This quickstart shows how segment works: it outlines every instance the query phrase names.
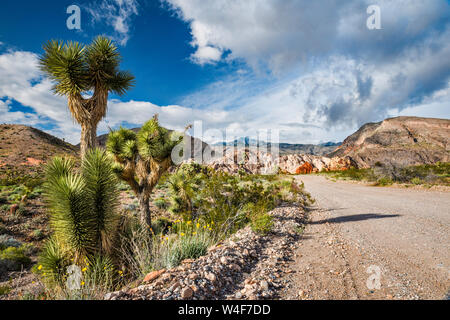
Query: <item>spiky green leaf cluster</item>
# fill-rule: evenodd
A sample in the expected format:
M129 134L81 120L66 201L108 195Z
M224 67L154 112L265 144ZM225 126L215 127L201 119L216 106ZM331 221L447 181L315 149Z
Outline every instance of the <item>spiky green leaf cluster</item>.
M144 124L137 135L137 142L139 153L143 158L151 158L159 160L162 160L170 156L173 149L181 140L183 138L176 132L172 132L160 126L158 119L156 116Z
M68 266L70 265L70 258L69 251L65 250L61 245L56 239L55 237L52 237L46 241L43 247L43 249L39 256L38 263L40 267L40 272L46 275L45 280L51 285L56 285L62 283L64 279L64 275Z
M46 199L50 212L50 220L55 238L62 246L73 253L77 257L85 257L97 253L110 252L112 241L117 220L117 211L118 199L117 180L113 171L111 161L104 151L93 149L86 154L80 173L74 172L72 161L56 157L48 166L46 171L47 179L45 186Z
M192 214L195 206L195 196L199 189L202 182L206 177L201 166L194 163L192 164L184 164L180 166L176 172L169 177L168 181L170 200L170 204L169 211L176 215L183 216L184 219L192 218Z
M99 87L115 93L121 95L134 85L134 78L129 71L120 71L119 68L121 58L117 48L111 40L102 36L98 36L89 46L84 46L77 42L69 42L65 43L53 40L48 42L44 45L44 53L40 59L40 66L42 71L52 80L56 83L53 89L58 95L74 96Z
M170 131L160 126L157 117L154 118L145 123L137 134L130 130L121 127L119 130L110 132L106 145L108 152L114 155L119 162L123 163L127 161L133 161L138 156L143 159L152 159L157 161L161 161L170 156L173 149L177 144L181 142L182 138L179 133Z
M106 145L107 151L117 157L121 162L125 162L127 160L131 161L136 157L138 149L137 148L136 134L131 130L126 129L122 127L116 131L112 131L109 135Z

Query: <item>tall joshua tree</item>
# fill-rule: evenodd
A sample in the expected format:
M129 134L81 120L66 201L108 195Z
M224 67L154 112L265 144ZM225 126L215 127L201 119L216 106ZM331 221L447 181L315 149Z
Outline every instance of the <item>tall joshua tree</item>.
M81 125L81 155L83 159L87 150L97 146L96 131L98 123L106 114L109 91L122 96L134 83L134 77L129 71L119 71L121 57L117 48L111 40L105 37L99 36L89 46L83 46L76 42L69 42L65 44L61 42L52 40L44 45L44 53L40 59L41 70L52 80L56 83L53 89L56 94L68 97L68 107L75 121ZM90 98L84 97L91 92Z
M116 131L112 131L109 135L107 143L107 151L113 155L116 162L115 170L120 179L128 183L138 198L139 203L140 219L143 225L151 226L151 214L149 204L150 196L153 190L160 178L169 168L172 164L171 153L175 146L182 141L183 136L176 132L171 132L159 125L158 117L156 114L152 119L145 123L137 134L130 130L122 128Z

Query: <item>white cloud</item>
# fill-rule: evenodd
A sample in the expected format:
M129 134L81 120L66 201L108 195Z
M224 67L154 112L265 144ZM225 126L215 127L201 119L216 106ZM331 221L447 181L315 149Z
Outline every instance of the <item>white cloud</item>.
M212 47L208 46L204 46L197 49L197 51L192 55L192 59L199 64L202 65L219 61L221 59L222 53L219 49Z
M181 100L181 104L199 108L224 109L238 115L236 123L229 124L235 129L239 129L273 126L285 131L285 139L295 142L307 138L311 142L336 137L340 139L350 131L369 121L378 121L395 111L400 114L404 110L421 110L422 116L427 114L425 105L431 105L421 101L439 90L447 87L450 74L450 27L450 5L444 0L425 2L406 0L396 1L382 0L377 2L381 9L382 30L370 30L366 29L367 7L374 1L354 1L252 0L245 1L233 0L165 0L181 19L189 24L192 36L191 44L196 50L191 58L195 63L202 64L236 60L243 61L257 72L219 81ZM208 47L219 51L211 59L203 53ZM298 129L302 126L308 126L312 136L306 135ZM260 70L269 70L275 77L268 75ZM440 117L448 117L448 112L443 112ZM297 123L299 127L282 125ZM450 105L448 98L443 104ZM258 79L262 79L264 84L260 85Z
M0 99L5 100L8 108L2 107L1 118L0 122L19 123L34 125L55 125L57 129L55 131L59 136L66 137L72 136L78 130L71 119L65 99L54 95L51 90L52 85L48 79L42 77L38 67L38 57L35 53L20 51L12 51L0 55ZM24 112L10 112L11 100L14 100L24 106L32 108L36 113Z
M405 0L398 1L382 0L375 3L381 7L382 30L371 31L366 28L367 8L374 1L368 0L335 1L331 0L314 1L306 0L208 0L165 0L181 19L190 25L192 37L191 45L197 50L192 57L198 64L215 63L221 55L226 60L242 59L255 69L267 68L276 74L287 70L311 58L332 54L357 54L368 57L385 59L400 52L412 42L424 36L436 27L436 23L446 23L450 17L450 5L444 0L425 1ZM201 59L210 48L214 48L214 58Z
M101 0L103 1L86 7L87 10L92 16L94 23L105 23L105 24L113 27L114 33L110 36L122 45L126 45L130 37L131 21L132 23L133 18L139 14L138 9L138 4L137 0Z

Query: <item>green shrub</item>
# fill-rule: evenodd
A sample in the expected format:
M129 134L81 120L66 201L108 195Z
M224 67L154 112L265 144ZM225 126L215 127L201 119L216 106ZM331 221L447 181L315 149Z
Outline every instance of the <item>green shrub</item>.
M15 213L16 215L24 217L24 216L28 216L32 213L30 211L26 209L25 205L21 204L20 204Z
M166 233L171 225L172 227L172 223L169 219L162 217L161 217L152 222L152 230L155 235L160 235L158 234Z
M3 225L4 224L0 222L0 236L6 233L7 232L7 228Z
M12 289L9 286L5 285L1 285L0 288L0 296L9 294L10 293Z
M31 263L31 259L25 254L27 248L22 247L16 248L18 247L9 247L4 249L0 251L0 270L7 271L18 271L22 268L26 267Z
M167 209L168 206L166 201L164 199L160 198L158 199L157 199L153 202L156 207L160 209Z
M23 244L19 241L5 234L6 235L0 235L0 250L6 249L6 248L10 247L14 247L18 248L22 246Z
M213 233L209 230L205 229L201 229L197 231L187 233L181 232L161 238L155 237L153 240L153 260L152 267L157 270L164 268L169 269L178 266L184 259L196 259L206 254L208 247L215 243Z
M35 229L33 232L33 238L37 240L39 240L43 238L43 233L41 229Z
M404 183L421 184L425 186L425 183L429 185L437 184L446 185L450 185L450 163L441 163L439 162L433 165L424 165L401 167L391 164L384 164L377 162L372 169L350 169L346 171L332 172L323 173L329 175L335 178L347 179L351 179L353 180L375 182L375 185L386 186L396 183Z
M377 180L376 185L381 186L388 186L393 184L394 183L392 179L387 177L382 177Z
M262 213L264 214L259 214L254 217L251 222L251 227L253 231L257 233L262 235L266 235L271 232L273 225L273 217L266 213Z

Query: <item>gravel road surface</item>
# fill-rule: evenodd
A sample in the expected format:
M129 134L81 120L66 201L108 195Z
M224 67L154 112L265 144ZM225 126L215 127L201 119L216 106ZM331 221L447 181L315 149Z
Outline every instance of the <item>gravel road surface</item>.
M345 181L334 182L322 176L307 175L298 177L316 200L315 208L310 213L310 223L305 231L302 244L297 251L292 266L296 273L288 276L293 285L285 292L284 299L444 299L450 290L450 192L388 187L376 187Z

